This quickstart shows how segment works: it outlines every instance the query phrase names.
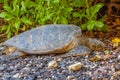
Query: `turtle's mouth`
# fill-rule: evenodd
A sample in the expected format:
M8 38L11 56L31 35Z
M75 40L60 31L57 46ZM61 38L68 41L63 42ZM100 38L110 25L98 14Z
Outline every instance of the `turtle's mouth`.
M105 45L102 43L98 44L92 43L94 44L90 43L92 44L88 45L91 50L94 51L100 51L105 49Z
M104 50L104 45L102 44L95 44L97 45L92 45L92 49L97 51L102 50Z

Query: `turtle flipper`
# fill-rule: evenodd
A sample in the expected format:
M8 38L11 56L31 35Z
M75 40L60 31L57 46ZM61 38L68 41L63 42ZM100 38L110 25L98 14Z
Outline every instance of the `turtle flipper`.
M62 54L56 57L64 57L62 58L67 57L80 56L82 56L89 55L90 51L90 49L88 47L81 45L78 46L72 49L68 52L66 54Z
M0 59L3 60L10 60L18 58L26 55L26 54L21 52L17 50L13 51L15 52L9 54L0 56Z

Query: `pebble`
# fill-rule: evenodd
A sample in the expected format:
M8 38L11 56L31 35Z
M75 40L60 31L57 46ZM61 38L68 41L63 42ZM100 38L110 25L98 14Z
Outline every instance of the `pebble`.
M96 55L88 59L91 61L97 61L101 60L101 56L100 55Z
M4 66L0 66L0 71L4 70L6 68Z
M120 60L120 53L118 56L118 60Z
M73 76L69 76L65 79L68 80L72 80L76 78Z
M20 76L19 72L18 74L17 72L16 74L12 76L15 78L19 78Z
M73 64L68 67L70 71L71 70L76 71L76 70L80 70L82 66L81 62L80 62Z
M56 68L58 65L56 61L50 61L48 64L48 68Z
M30 80L34 80L35 79L35 75L29 75L25 77L27 78L25 79Z
M115 71L119 71L120 69L120 63L114 65Z
M118 57L114 57L103 61L100 60L96 61L91 61L89 60L90 56L84 57L79 56L75 57L71 57L54 60L53 56L48 55L44 56L38 56L30 55L30 56L23 58L19 58L14 60L8 61L0 61L0 80L68 80L66 79L71 80L103 80L104 77L104 80L119 80L120 78L120 74L119 70L120 70L119 64L120 64L118 60L119 59ZM70 69L69 70L69 66L71 66L71 64L75 66ZM48 68L49 64L51 65L52 63L52 68ZM76 67L75 64L78 65L76 69ZM120 55L117 53L116 53L116 54ZM110 54L113 55L115 54ZM58 65L59 63L59 67Z

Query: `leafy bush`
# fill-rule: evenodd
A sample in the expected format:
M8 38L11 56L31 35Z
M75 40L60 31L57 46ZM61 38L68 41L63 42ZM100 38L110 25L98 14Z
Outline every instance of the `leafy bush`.
M6 31L7 37L9 37L13 34L11 33L15 33L15 35L19 33L17 32L20 30L25 30L25 28L26 28L32 24L31 20L29 18L29 10L28 10L30 6L28 5L30 4L26 4L28 3L26 2L30 0L23 1L25 0L21 1L22 0L14 0L10 1L8 0L4 0L4 5L3 9L4 7L4 12L1 12L0 17L7 21L8 23L8 24L3 26L1 30L4 31ZM24 28L19 27L21 26Z
M104 26L103 20L97 20L97 13L99 10L103 5L104 4L99 3L93 6L90 5L88 1L89 0L34 0L36 1L30 0L16 0L8 1L10 0L5 0L3 1L4 7L4 12L2 12L0 13L0 17L7 21L8 23L8 24L3 26L1 30L2 31L4 32L5 31L7 35L7 37L11 37L11 35L15 35L19 33L19 31L25 31L26 29L34 27L35 25L52 24L73 24L81 26L82 29L93 30L101 30ZM90 0L92 1L94 0Z
M70 19L70 15L72 10L72 7L69 6L67 0L45 0L47 1L41 0L36 0L36 5L35 12L39 13L37 14L36 15L36 23L38 21L39 24L46 24L48 20L50 23L57 24L68 24L68 20Z

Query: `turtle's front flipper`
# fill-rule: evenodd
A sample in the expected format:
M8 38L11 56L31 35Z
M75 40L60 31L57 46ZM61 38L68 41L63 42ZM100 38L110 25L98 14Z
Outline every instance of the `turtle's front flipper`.
M10 60L18 58L26 55L26 54L19 51L20 50L15 50L15 51L9 54L0 56L0 59L3 60Z
M71 50L65 54L62 54L56 57L64 57L62 58L67 57L78 56L82 56L89 55L90 51L90 49L89 48L85 46L80 45L76 47Z

